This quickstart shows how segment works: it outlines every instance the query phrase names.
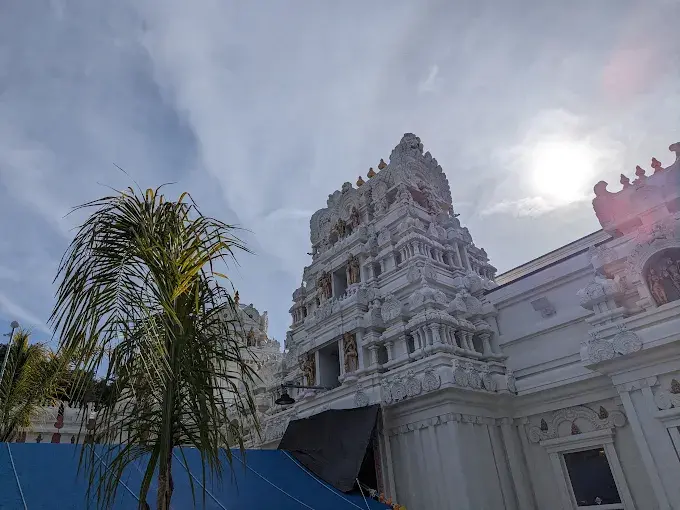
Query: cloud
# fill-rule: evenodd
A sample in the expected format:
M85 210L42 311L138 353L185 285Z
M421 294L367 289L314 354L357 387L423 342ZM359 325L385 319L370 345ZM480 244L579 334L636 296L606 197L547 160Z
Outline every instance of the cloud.
M309 218L344 181L354 182L389 154L404 132L416 132L447 173L459 217L499 269L509 268L599 227L586 199L571 204L570 214L556 214L555 203L536 190L525 158L535 145L561 136L590 147L596 155L592 185L583 177L583 195L589 195L595 180L618 181L618 174L656 156L662 160L680 114L679 68L680 44L676 34L677 4L650 5L627 1L579 2L578 8L556 0L499 4L489 9L478 3L453 4L433 0L360 3L259 2L255 5L211 0L124 0L108 3L50 1L50 9L35 10L28 2L9 2L0 19L0 262L8 271L0 274L0 293L12 300L0 310L0 321L17 308L35 317L47 317L53 303L55 267L81 217L62 217L73 206L135 183L145 187L175 181L168 194L190 191L204 212L249 230L246 240L257 255L241 255L240 266L232 271L243 300L269 311L271 333L282 339L291 320L287 311L304 266L310 263ZM508 247L508 240L528 233L530 240Z
M497 214L510 214L515 217L538 217L556 210L568 207L573 207L575 202L588 202L591 198L585 195L578 200L571 201L568 203L564 203L553 200L552 201L540 196L526 197L515 200L504 200L493 205L481 211L482 215L487 216Z
M434 91L436 85L439 72L439 67L436 65L432 65L430 69L428 75L425 80L418 84L418 89L419 93L423 93L430 92Z
M42 320L36 316L30 311L26 309L14 302L4 294L0 292L0 310L4 316L13 318L11 320L18 320L22 327L29 329L36 328L44 333L50 334L51 332L44 320Z

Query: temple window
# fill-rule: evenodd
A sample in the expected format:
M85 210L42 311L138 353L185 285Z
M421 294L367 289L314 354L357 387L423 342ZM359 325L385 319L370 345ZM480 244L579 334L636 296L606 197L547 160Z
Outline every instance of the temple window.
M597 508L602 505L612 509L624 509L604 448L597 448L582 451L567 453L563 455L575 500L578 508Z
M380 364L384 364L388 362L388 354L385 345L380 345L377 352L378 356L378 363Z
M344 265L343 267L339 269L333 273L333 296L337 298L344 294L348 286L346 269Z
M408 353L414 353L415 351L415 341L412 335L408 335L406 340Z
M319 385L334 388L340 385L339 378L340 374L339 351L339 347L337 342L332 342L332 343L320 349L318 353Z
M680 299L680 248L671 248L660 252L654 255L646 264L643 273L645 281L653 300L659 306Z

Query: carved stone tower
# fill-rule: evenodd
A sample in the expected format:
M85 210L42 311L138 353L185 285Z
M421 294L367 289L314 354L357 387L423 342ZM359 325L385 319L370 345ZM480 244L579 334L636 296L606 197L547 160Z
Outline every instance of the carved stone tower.
M470 234L454 213L448 181L440 166L414 134L405 134L390 156L388 165L382 159L375 170L369 169L366 180L359 177L356 188L347 183L328 197L327 207L314 213L309 224L313 263L304 269L302 285L293 293L292 324L285 341L287 351L279 371L280 382L327 388L292 392L298 403L284 411L272 404L263 417L265 443L278 439L289 419L331 408L346 408L381 403L384 408L430 393L443 395L442 390L452 386L489 394L514 390L513 374L507 374L495 334L495 308L485 301L484 291L493 288L496 269L490 264L486 252L475 245ZM278 388L270 387L272 403Z

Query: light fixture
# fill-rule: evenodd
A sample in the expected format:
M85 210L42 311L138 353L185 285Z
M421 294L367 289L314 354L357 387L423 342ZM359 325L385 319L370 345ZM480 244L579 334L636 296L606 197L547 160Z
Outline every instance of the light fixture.
M319 390L323 390L327 391L333 389L333 388L326 386L314 386L298 385L290 383L282 383L281 386L282 392L280 397L276 399L274 403L278 405L290 405L295 403L296 401L290 396L286 390L286 388L308 389Z
M280 397L275 400L275 404L280 405L291 405L295 403L295 399L294 399L289 395L287 391L283 391Z

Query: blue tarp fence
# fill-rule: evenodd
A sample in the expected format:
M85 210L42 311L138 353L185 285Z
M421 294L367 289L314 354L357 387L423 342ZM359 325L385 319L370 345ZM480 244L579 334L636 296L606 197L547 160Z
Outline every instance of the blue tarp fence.
M291 510L307 509L322 510L381 510L389 507L369 498L365 500L360 494L346 494L337 490L312 474L285 451L277 450L247 450L243 457L238 450L233 451L233 470L225 463L221 480L206 480L206 496L204 502L200 485L202 472L199 451L186 447L183 451L197 491L195 504L192 498L189 477L180 461L181 455L176 455L173 461L174 492L172 503L172 510L255 510L264 509ZM0 510L78 510L97 507L95 503L86 501L87 479L84 473L77 473L81 445L0 443ZM136 510L139 506L137 497L145 465L141 463L129 466L120 481L114 510ZM147 500L150 508L156 509L156 485L153 481Z

